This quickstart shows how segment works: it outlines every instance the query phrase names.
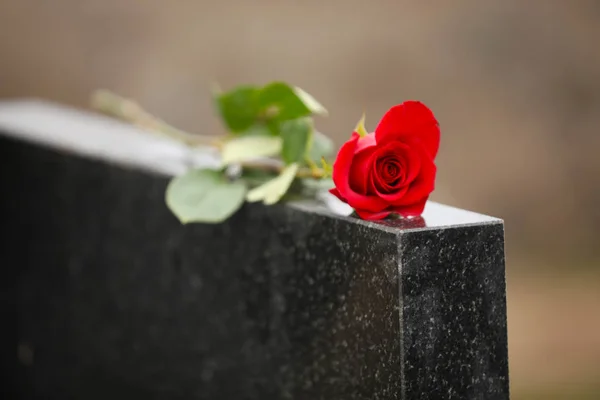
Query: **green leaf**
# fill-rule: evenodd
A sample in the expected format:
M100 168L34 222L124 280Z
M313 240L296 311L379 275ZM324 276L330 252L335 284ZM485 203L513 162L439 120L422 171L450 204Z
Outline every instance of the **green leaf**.
M294 90L296 94L311 111L312 114L327 116L328 112L323 105L322 105L311 95L300 88L295 86Z
M363 137L367 135L368 133L365 127L365 119L366 117L364 113L363 114L361 118L357 124L354 131L359 134L360 137Z
M308 147L310 143L311 135L313 130L312 121L310 118L300 118L298 119L283 122L280 127L280 134L283 140L282 153L282 158L286 164L289 164L303 160L307 152Z
M225 220L242 206L247 189L245 183L241 181L230 182L218 171L207 169L195 169L175 178L169 183L166 193L166 201L167 205L183 225L192 222L211 223L218 223Z
M222 162L225 164L229 164L248 160L263 157L267 157L277 155L282 151L282 138L273 136L242 136L240 137L236 137L225 142L222 149Z
M299 167L299 163L293 163L288 166L282 171L280 175L275 178L248 192L245 199L249 202L256 202L262 200L264 204L269 205L277 203L285 194L291 186Z
M234 133L243 132L252 126L258 118L260 112L258 99L259 101L260 90L252 86L240 86L234 90L216 95L216 102L222 118L229 130Z
M318 131L314 131L312 137L312 142L308 154L309 158L315 162L319 162L323 158L327 159L333 155L335 149L333 141L328 137Z
M326 114L325 108L321 105L310 95L298 88L294 88L283 82L274 82L265 86L260 92L258 103L261 111L267 119L288 120L308 116L312 114Z

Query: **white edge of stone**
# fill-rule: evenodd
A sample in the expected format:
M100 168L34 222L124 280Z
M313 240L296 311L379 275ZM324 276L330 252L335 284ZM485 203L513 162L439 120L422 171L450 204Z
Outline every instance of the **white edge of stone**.
M184 145L167 138L157 136L136 127L102 115L46 101L33 99L0 101L0 129L3 134L34 143L45 145L56 149L83 155L96 159L150 170L167 175L179 175L191 166L218 167L219 159L214 154L194 152ZM85 134L85 140L80 139Z

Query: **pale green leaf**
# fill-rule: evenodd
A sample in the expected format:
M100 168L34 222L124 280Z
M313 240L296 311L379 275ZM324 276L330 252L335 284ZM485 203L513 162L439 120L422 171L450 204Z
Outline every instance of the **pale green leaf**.
M278 155L282 149L282 138L273 136L243 136L239 137L236 137L225 142L222 149L222 162L225 164L229 164L258 158Z
M361 118L357 124L354 131L359 134L360 137L363 137L367 135L368 133L365 127L365 119L366 117L364 113L363 114Z
M206 223L218 223L224 221L242 206L247 189L243 181L230 182L218 171L207 169L195 169L175 178L169 183L166 193L166 202L168 207L183 224L195 222Z
M240 136L273 136L273 133L267 125L258 123L252 126L246 130L243 131L238 133Z
M323 105L318 102L314 97L300 88L295 86L294 90L296 94L302 101L309 110L310 108L312 114L322 115L324 116L328 115L328 112Z
M300 118L298 119L283 122L280 127L280 134L283 140L282 153L282 158L286 164L289 164L303 160L307 152L307 149L310 143L313 128L311 118Z
M254 202L263 201L264 204L269 205L277 203L285 194L288 190L293 182L299 167L299 163L294 163L289 165L283 170L279 176L248 192L245 199L249 202Z
M314 131L312 137L312 142L309 150L308 155L311 160L315 162L319 162L323 158L327 159L332 156L335 149L333 141L325 135L317 131Z

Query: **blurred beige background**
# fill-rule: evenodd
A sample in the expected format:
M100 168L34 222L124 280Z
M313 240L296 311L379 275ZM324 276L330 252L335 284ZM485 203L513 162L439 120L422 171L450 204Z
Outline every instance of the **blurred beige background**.
M426 2L391 0L223 0L219 1L99 0L0 0L0 98L36 96L86 108L90 92L102 86L136 99L154 113L182 128L206 134L221 132L209 98L209 85L216 80L226 89L238 84L286 80L310 92L330 110L330 117L316 121L320 130L334 137L340 145L365 110L368 126L371 130L388 107L407 99L422 100L432 108L442 124L442 145L438 160L439 174L433 200L504 218L506 222L511 383L514 399L600 399L600 156L600 0L501 1L465 0Z

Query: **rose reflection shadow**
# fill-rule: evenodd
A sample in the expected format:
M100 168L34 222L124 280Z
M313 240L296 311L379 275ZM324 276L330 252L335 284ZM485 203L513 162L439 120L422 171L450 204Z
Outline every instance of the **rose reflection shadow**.
M318 198L328 211L332 212L337 215L348 216L346 217L362 220L357 213L353 211L351 207L345 203L341 202L339 199L328 192L322 192L321 197ZM427 226L425 219L421 216L405 218L396 216L398 217L388 217L388 219L372 221L371 222L389 227L401 229L410 229L423 228Z
M423 228L427 226L425 219L421 216L416 217L406 218L390 218L382 220L372 221L373 223L389 227L401 229L410 229ZM350 217L360 219L354 212Z

